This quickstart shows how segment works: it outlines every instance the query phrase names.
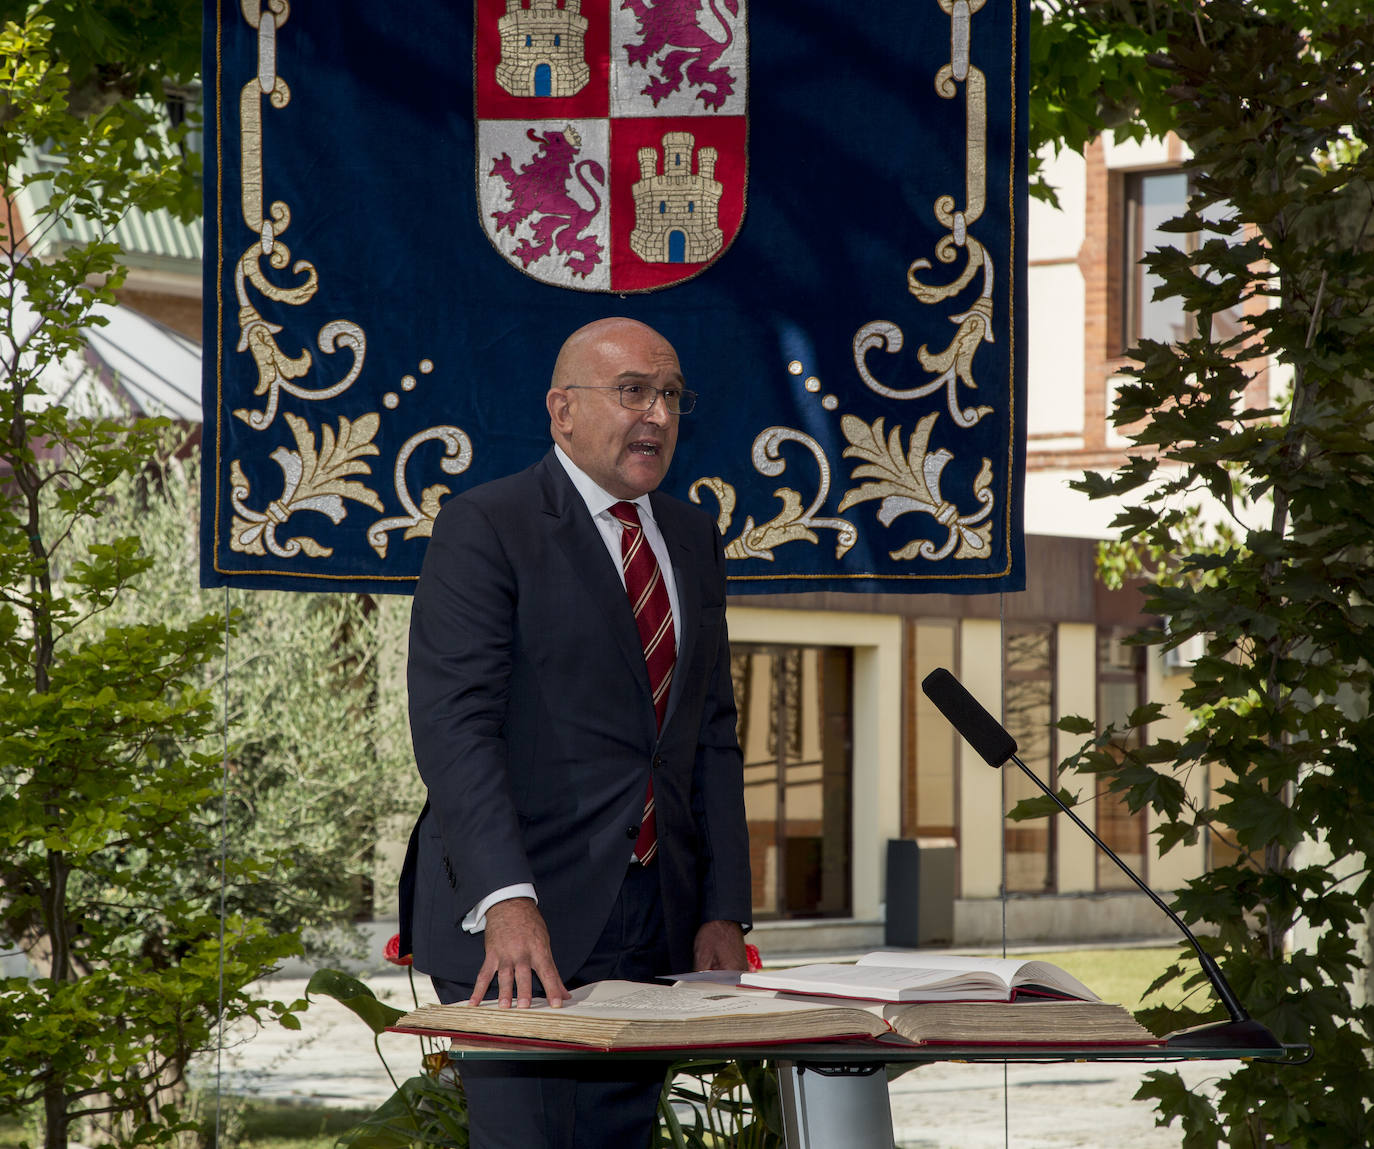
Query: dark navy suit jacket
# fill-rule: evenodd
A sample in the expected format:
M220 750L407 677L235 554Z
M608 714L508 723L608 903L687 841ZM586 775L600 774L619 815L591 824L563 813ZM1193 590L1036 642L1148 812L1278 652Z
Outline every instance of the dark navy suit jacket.
M555 962L565 982L580 968L607 922L629 861L651 772L654 781L660 882L673 970L691 969L694 933L705 920L750 921L749 858L725 615L724 556L713 520L701 510L662 494L650 495L655 518L670 551L679 601L677 661L663 730L658 733L642 649L620 575L580 495L553 453L526 471L472 489L446 502L436 521L413 603L408 671L412 738L428 801L413 832L401 883L402 948L424 973L471 984L484 958L484 938L461 930L462 917L489 892L514 883L533 882L549 929Z

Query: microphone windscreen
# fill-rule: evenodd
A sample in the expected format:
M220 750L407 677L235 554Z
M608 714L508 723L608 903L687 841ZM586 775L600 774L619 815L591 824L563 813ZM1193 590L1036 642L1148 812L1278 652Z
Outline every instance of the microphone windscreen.
M991 766L1000 767L1016 753L1017 742L961 684L947 669L937 667L922 682L922 691L980 756Z

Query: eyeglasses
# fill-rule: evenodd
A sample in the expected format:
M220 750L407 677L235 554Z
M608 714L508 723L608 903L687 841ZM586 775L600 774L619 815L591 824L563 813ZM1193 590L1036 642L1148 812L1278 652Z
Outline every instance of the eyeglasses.
M590 385L567 385L564 389L588 389L618 392L619 402L622 407L637 412L649 412L657 400L661 397L668 412L675 415L690 413L694 408L698 393L687 389L675 388L660 389L648 384L629 383L617 385L596 386Z

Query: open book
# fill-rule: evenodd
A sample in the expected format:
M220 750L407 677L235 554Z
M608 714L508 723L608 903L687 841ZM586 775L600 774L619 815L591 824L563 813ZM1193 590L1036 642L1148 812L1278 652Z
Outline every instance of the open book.
M838 1003L828 1000L803 1000L702 983L668 986L607 980L582 987L558 1010L537 998L529 1009L499 1009L494 1003L422 1006L398 1019L391 1031L462 1038L494 1039L515 1044L606 1050L691 1049L823 1041L878 1040L900 1044L1135 1045L1157 1044L1159 1040L1138 1024L1123 1007L1100 1002L993 1003L918 1005Z
M1099 1000L1091 990L1061 968L1045 961L962 956L899 951L869 953L852 964L823 963L747 973L739 977L739 985L796 993L893 1002L1013 1001L1024 995L1095 1002Z

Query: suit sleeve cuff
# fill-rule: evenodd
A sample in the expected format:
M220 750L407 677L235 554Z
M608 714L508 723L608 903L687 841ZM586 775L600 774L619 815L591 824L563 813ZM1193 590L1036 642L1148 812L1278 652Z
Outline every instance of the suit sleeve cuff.
M501 901L522 897L526 897L539 902L533 885L528 883L520 883L497 889L485 897L465 915L461 924L464 931L475 934L484 931L486 926L486 914L491 907Z

